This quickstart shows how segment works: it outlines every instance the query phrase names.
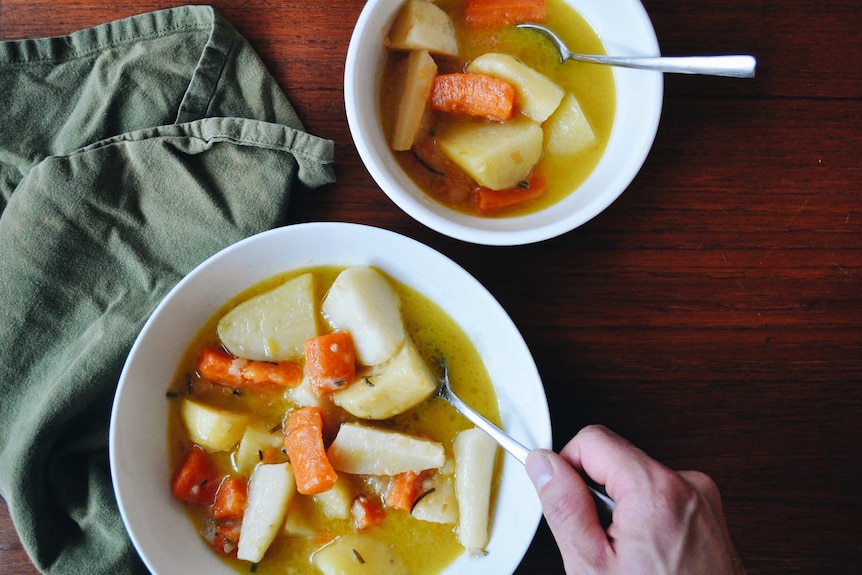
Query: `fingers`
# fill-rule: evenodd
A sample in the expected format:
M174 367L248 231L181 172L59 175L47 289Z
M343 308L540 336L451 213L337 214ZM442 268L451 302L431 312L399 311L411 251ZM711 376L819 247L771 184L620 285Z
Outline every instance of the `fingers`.
M527 472L536 487L546 520L559 546L568 573L594 572L605 560L610 549L606 533L600 524L594 502L583 480L564 458L548 450L533 450L526 460Z

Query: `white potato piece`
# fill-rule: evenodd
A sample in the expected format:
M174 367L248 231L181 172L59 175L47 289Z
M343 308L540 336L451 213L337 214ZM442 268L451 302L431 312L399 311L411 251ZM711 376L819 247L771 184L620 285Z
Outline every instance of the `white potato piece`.
M192 441L209 452L229 451L239 442L245 431L248 419L246 415L236 413L206 405L184 398L181 405L181 417Z
M231 459L233 468L238 472L245 473L251 471L261 460L262 452L273 449L280 449L283 444L283 435L279 429L272 431L257 424L251 424L246 427L238 446Z
M227 313L218 323L217 333L225 347L236 356L252 360L271 361L295 360L303 358L305 341L318 335L313 278L312 274L305 274L288 281L279 287L245 301Z
M506 54L490 52L480 55L468 64L466 71L473 73L483 73L506 81L514 85L516 89L518 106L523 114L540 124L544 122L559 106L565 94L564 90L551 80L516 58Z
M406 575L408 571L403 561L392 546L365 534L347 534L341 536L312 554L312 563L325 575Z
M355 474L392 475L407 471L418 472L428 469L441 467L445 461L445 453L443 445L437 442L394 431L377 428L357 423L343 423L327 452L331 465L338 471Z
M304 496L297 493L292 500L287 510L283 528L284 534L290 537L314 537L320 530L315 521L313 511L314 505L309 496Z
M416 519L430 522L446 524L455 524L458 520L458 507L452 474L435 473L428 483L427 487L430 491L414 504L411 514Z
M426 50L432 53L447 56L456 56L458 52L456 33L452 20L446 12L431 2L424 0L408 0L402 7L393 23L385 42L387 47L392 50L409 50L413 51Z
M436 379L410 338L406 337L400 349L392 358L361 373L353 384L330 395L332 402L355 416L366 419L382 420L404 412L425 400L436 391Z
M247 506L244 515L237 551L237 559L256 563L261 560L283 524L289 506L296 491L295 479L290 463L260 464L254 469L249 481Z
M444 154L457 164L480 185L495 190L511 188L527 178L541 156L544 136L541 126L524 116L519 116L505 123L483 123L459 124L442 133L438 138L439 145Z
M350 516L351 506L356 495L348 477L344 474L339 474L338 479L331 489L311 496L313 500L319 505L327 517L335 519L348 519Z
M394 355L405 339L405 333L400 311L401 300L394 289L383 276L370 266L355 266L342 271L336 278L329 290L322 304L324 316L334 329L348 331L352 336L358 362L363 365L370 366L384 362Z
M391 142L394 151L410 150L422 125L432 87L434 78L437 72L437 65L426 49L419 51L412 51L406 56L405 69L399 88L398 105Z
M495 457L497 450L497 444L492 438L478 428L470 428L459 433L453 443L456 469L455 476L455 487L459 510L458 538L462 545L472 553L481 552L488 543L489 535L490 501Z
M588 119L585 115L579 102L573 93L568 93L564 98L559 107L543 126L545 134L545 150L550 153L557 154L573 154L578 152L595 142L596 137Z

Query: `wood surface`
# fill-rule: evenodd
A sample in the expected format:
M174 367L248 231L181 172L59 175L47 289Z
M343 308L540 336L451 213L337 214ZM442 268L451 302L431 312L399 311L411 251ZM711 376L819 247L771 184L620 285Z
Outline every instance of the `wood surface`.
M446 238L409 219L377 188L360 161L348 131L343 102L343 67L350 34L364 2L353 0L216 1L215 5L252 43L288 95L310 132L335 140L338 183L292 199L291 222L350 220L387 228L415 238L453 258L481 281L512 316L534 354L549 396L557 450L584 424L600 421L671 467L699 469L714 477L722 492L730 531L749 574L858 574L862 563L862 220L862 17L857 0L726 0L719 2L644 1L665 55L752 53L760 60L756 79L746 80L667 75L662 119L652 152L630 188L603 214L563 237L524 247L488 248ZM0 0L0 40L63 34L111 20L176 4L167 0L139 2ZM4 503L0 505L0 572L10 575L35 573L19 542ZM563 573L559 554L544 522L517 573Z

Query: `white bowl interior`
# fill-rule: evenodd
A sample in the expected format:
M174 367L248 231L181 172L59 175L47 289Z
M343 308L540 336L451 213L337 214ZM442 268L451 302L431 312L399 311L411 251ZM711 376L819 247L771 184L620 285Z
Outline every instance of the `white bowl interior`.
M361 158L372 177L381 188L403 211L430 228L453 238L484 245L519 245L545 240L565 233L587 222L606 208L627 188L645 161L658 128L663 96L663 77L657 72L614 68L617 104L614 125L605 153L592 174L577 191L558 203L538 213L513 218L484 218L462 214L429 199L400 167L391 153L379 119L379 87L386 55L382 42L403 0L369 0L359 17L348 48L345 70L345 103L349 127ZM589 22L604 44L608 54L653 56L659 54L658 42L646 11L638 0L565 0Z
M156 574L203 572L214 574L232 572L203 542L180 505L170 494L166 390L189 343L204 323L231 297L264 279L288 270L319 265L373 265L432 299L456 321L477 347L495 384L504 428L527 446L551 448L551 429L546 397L535 363L519 331L493 296L465 270L437 251L396 233L362 225L341 223L315 223L294 225L265 232L224 249L193 270L164 299L147 322L132 349L122 373L114 402L110 430L110 463L119 509L132 540L149 569ZM513 573L529 546L541 516L541 507L522 465L511 457L504 456L503 474L487 557L477 561L461 556L444 574Z

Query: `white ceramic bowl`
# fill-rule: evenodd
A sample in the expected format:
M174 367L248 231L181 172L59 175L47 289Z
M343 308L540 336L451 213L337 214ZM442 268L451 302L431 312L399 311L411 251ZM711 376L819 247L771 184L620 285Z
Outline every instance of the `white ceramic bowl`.
M503 427L526 446L551 447L551 429L546 397L535 363L519 331L492 295L460 266L433 249L396 233L361 225L341 223L296 224L259 234L229 247L204 262L181 281L158 306L137 338L122 372L113 407L110 430L110 465L120 511L133 543L151 572L157 575L192 573L233 573L201 539L179 503L171 496L167 430L168 403L164 395L190 342L205 322L230 298L262 280L292 269L323 265L373 265L433 300L458 323L479 350L497 390ZM444 575L504 574L514 572L533 537L541 515L538 499L521 464L505 455L500 495L496 504L488 557L473 561L463 554Z
M396 205L419 222L447 236L473 243L489 245L517 245L537 242L561 235L585 223L608 207L629 185L643 164L651 147L658 127L663 97L663 78L658 72L614 68L617 102L613 128L605 153L592 174L578 189L563 200L537 213L513 218L481 218L457 212L429 199L400 167L390 150L379 119L379 86L386 55L383 40L403 0L368 0L358 19L347 52L344 89L347 117L352 136L361 158L374 180ZM610 54L653 56L660 54L655 33L646 11L638 0L565 0L589 22Z

